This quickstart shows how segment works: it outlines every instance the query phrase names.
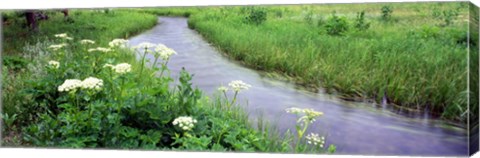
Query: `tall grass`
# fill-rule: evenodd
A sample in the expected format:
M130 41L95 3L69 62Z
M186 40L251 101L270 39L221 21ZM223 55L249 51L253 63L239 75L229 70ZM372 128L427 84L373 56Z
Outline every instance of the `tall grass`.
M196 30L212 43L220 48L233 58L242 61L251 67L258 69L276 72L297 78L299 82L307 85L320 86L327 88L329 92L339 94L342 98L357 100L373 99L378 103L385 97L390 104L403 108L421 111L425 110L448 119L466 121L467 101L467 62L466 58L467 46L466 42L467 32L467 25L465 21L468 10L465 3L457 3L422 3L368 4L343 4L288 6L277 6L265 7L268 11L268 20L261 25L250 25L242 21L247 15L242 12L242 7L230 7L226 13L225 8L217 7L191 15L189 19L189 26ZM330 17L334 10L337 16L345 16L351 24L354 20L357 12L365 11L365 19L371 23L370 29L363 31L357 31L351 28L342 36L334 36L326 34L322 26L312 25L303 20L304 11L313 12L312 19L316 21ZM442 21L434 18L429 11L435 8L442 10L459 10L460 15L454 19L454 25L441 26ZM388 4L393 9L391 21L385 22L380 19L381 7ZM277 12L281 12L283 16L277 16Z

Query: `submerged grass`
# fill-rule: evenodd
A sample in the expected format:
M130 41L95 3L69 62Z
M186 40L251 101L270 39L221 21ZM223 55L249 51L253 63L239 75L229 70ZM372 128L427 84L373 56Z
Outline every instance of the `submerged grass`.
M467 57L468 5L464 2L453 2L451 3L394 3L305 5L252 7L210 7L198 12L189 11L189 27L195 29L209 41L221 49L231 57L241 61L253 68L279 73L296 78L300 83L308 86L325 87L328 92L337 94L343 98L351 100L373 100L380 103L384 97L390 104L419 111L428 111L445 119L460 121L467 121ZM347 19L347 31L339 35L329 35L325 28L333 14ZM249 8L265 9L267 13L267 20L257 26L245 22ZM371 26L365 30L359 30L353 27L356 16L361 11L365 11L365 19ZM170 15L174 12L178 15L182 15L181 8L165 8L149 12L161 15ZM386 21L381 18L383 5L391 8L391 18ZM459 15L446 16L451 12Z

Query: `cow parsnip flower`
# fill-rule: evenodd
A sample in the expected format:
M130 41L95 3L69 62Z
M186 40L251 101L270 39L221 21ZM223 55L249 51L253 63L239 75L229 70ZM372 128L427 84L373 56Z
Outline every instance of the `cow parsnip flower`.
M96 47L98 48L94 48L88 49L88 52L92 52L97 51L107 53L107 52L111 52L113 50L109 48L100 47Z
M127 43L128 43L128 40L122 39L116 39L112 40L110 43L109 41L109 46L113 48L114 47L116 47L125 48Z
M325 137L321 137L317 134L313 133L311 133L309 134L305 137L307 141L308 144L311 144L315 146L320 146L322 149L325 143Z
M219 91L224 92L228 91L228 87L222 86L218 88Z
M176 126L177 126L183 130L186 131L192 130L194 126L197 122L198 121L189 116L181 116L177 118L171 123Z
M115 72L119 74L123 74L127 73L131 71L131 65L127 63L121 63L116 65L108 64L106 64L102 67L106 68L108 67L110 68Z
M136 48L147 49L153 48L157 46L158 45L148 42L143 42L135 46Z
M155 51L153 52L155 57L159 57L163 59L161 60L168 60L172 55L177 54L173 49L169 48L166 46L162 44L158 44L155 48Z
M85 45L88 44L95 44L95 41L87 39L84 39L80 41L80 43Z
M60 65L61 64L57 61L52 60L48 62L48 65L53 68L58 69Z
M73 38L68 36L66 33L63 33L59 34L55 34L54 36L58 38L60 38L68 40L73 40Z
M51 45L47 48L49 48L55 51L65 47L68 45L64 43L60 43L62 44L57 44Z
M82 85L82 81L77 79L68 79L66 80L65 80L63 84L58 87L58 91L61 92L66 92L75 91L76 89L81 87Z
M89 77L85 79L81 82L81 88L85 89L96 90L101 90L101 89L103 86L103 80L93 77Z
M247 84L240 80L233 80L235 81L231 81L229 84L230 87L236 92L238 92L242 90L247 90L252 86L248 84Z

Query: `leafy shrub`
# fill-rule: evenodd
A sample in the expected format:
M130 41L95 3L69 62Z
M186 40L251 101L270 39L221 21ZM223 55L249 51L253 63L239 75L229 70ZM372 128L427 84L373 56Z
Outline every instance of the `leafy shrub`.
M383 6L381 9L381 18L383 21L387 21L391 20L391 15L393 11L392 7L390 6Z
M7 67L8 69L15 70L19 70L25 68L27 66L28 62L27 60L21 57L17 56L4 56L2 57L3 63L3 65Z
M341 16L343 17L336 16L334 13L332 16L327 19L325 26L326 30L329 35L341 35L348 30L348 22L346 18L347 17Z
M251 7L247 9L247 14L248 14L245 18L245 22L248 23L258 25L264 23L267 19L267 11L263 8L253 7Z
M366 22L365 17L365 12L363 11L358 13L357 12L357 16L355 20L355 25L354 25L356 29L361 30L365 30L369 28L370 27L370 23Z

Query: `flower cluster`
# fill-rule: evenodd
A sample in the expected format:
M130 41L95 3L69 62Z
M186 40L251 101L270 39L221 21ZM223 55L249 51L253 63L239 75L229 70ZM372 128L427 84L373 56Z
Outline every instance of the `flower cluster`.
M185 131L189 131L189 130L193 129L195 123L197 123L197 120L196 120L191 117L185 116L181 116L177 118L171 123L174 125L179 125L177 126L181 128L181 129Z
M65 80L63 84L58 87L58 91L61 92L65 92L74 91L78 88L81 87L82 83L82 81L77 79L68 79L66 80Z
M61 64L57 61L52 61L54 60L50 61L49 60L48 65L51 66L53 68L58 69L60 65Z
M288 113L301 114L305 115L299 118L298 122L312 123L317 120L316 119L314 119L324 114L321 112L316 111L312 109L301 109L293 107L291 108L286 109L286 112Z
M155 48L154 55L156 57L160 57L164 60L168 60L173 54L177 54L173 49L169 48L166 46L162 44L158 44Z
M218 88L219 91L224 92L228 91L228 87L222 86Z
M65 80L63 84L58 87L58 91L61 92L66 92L75 91L79 88L97 90L101 90L101 89L103 86L103 80L93 77L89 77L82 81L77 79L69 79Z
M63 34L58 34L54 35L55 37L69 40L73 40L73 38L68 36L66 33L61 33Z
M126 47L126 42L127 44L128 40L122 39L116 39L112 40L110 43L109 41L109 46L113 48L113 47L117 47L124 48Z
M143 42L141 43L134 47L138 48L147 49L148 49L156 47L156 44L151 43L147 42Z
M307 143L309 144L313 144L314 146L318 146L317 145L321 147L322 149L325 143L325 137L321 137L317 134L313 133L310 133L310 134L306 136Z
M84 39L79 42L82 44L95 44L95 41L87 39Z
M109 64L105 64L104 67L109 67L114 71L119 74L124 74L131 71L131 65L127 63L120 63L122 64L113 65Z
M240 80L233 80L235 81L231 81L229 84L229 85L235 92L239 92L241 90L247 90L252 86L248 84L247 84Z
M64 43L61 44L51 45L47 48L49 48L55 51L60 49L68 45Z
M89 77L87 78L81 82L81 88L86 89L97 90L101 90L101 89L103 86L103 80L93 77Z
M106 52L104 53L109 52L113 50L109 48L97 47L98 48L94 48L88 49L88 52L98 51L101 52Z

